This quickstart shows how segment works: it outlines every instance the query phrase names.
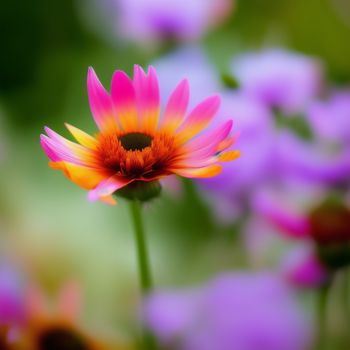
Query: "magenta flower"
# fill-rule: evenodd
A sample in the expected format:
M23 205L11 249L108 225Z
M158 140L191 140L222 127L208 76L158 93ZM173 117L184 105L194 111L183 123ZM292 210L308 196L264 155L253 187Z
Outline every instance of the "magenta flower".
M228 273L217 278L200 288L168 291L160 291L151 296L146 304L146 322L160 340L163 345L168 346L174 345L178 350L211 350L215 349L226 350L254 350L258 349L281 350L308 350L311 343L311 328L300 309L291 291L281 279L269 273L257 273L253 274L241 273Z
M224 151L233 144L234 140L230 135L233 120L228 120L219 127L207 133L202 133L212 121L220 106L220 97L216 95L205 99L188 113L189 93L188 81L185 79L180 82L170 96L162 117L160 119L160 94L157 76L152 66L146 74L140 66L136 65L133 80L122 71L116 71L113 76L110 95L103 87L92 68L88 71L88 93L91 110L99 131L96 136L91 136L73 126L65 124L78 143L74 143L64 138L49 128L45 128L47 135L41 135L41 144L50 161L49 165L55 169L62 170L65 176L82 188L89 190L89 200L100 200L112 204L116 203L111 194L125 187L129 189L151 183L155 184L159 180L172 174L190 178L215 176L222 171L221 163L236 159L240 154L236 150Z
M319 63L315 60L309 57L294 53L277 49L272 50L268 50L258 53L253 53L243 54L235 58L232 64L232 70L234 75L238 80L243 90L249 94L257 98L270 107L276 108L289 115L302 112L307 105L319 93L321 82L321 71Z

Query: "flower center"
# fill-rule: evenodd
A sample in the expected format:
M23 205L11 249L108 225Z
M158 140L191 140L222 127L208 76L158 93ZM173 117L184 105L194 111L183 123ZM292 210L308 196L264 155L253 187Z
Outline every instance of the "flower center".
M313 210L310 214L309 220L311 227L311 235L317 243L322 245L327 244L350 244L350 211L347 207L340 203L325 203Z
M136 150L142 151L145 148L151 146L151 144L153 139L151 136L141 133L135 132L133 133L129 133L119 137L118 138L122 145L124 149L128 151L131 150L133 151Z
M68 350L88 350L89 346L85 342L79 335L68 329L62 328L55 328L47 331L42 334L39 339L39 343L38 350L61 350L63 349Z

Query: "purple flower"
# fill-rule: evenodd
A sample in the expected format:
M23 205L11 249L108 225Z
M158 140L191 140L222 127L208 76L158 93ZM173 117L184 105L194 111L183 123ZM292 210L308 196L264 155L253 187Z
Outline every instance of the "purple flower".
M227 273L215 279L202 288L178 291L165 291L156 293L150 297L145 306L147 323L164 345L174 345L177 350L254 350L258 349L281 350L301 350L309 348L311 341L311 328L300 309L291 290L282 280L270 273Z
M164 95L163 105L166 103L168 98L174 87L182 77L186 77L189 82L191 90L191 105L188 107L191 108L208 96L216 92L220 91L222 87L215 68L201 48L196 46L189 46L177 50L156 60L152 64L157 71L161 91L164 92L163 97Z
M276 164L279 168L281 173L285 173L286 177L294 176L302 180L320 184L331 185L340 183L349 178L350 172L350 148L339 147L335 149L324 142L316 140L305 140L301 139L290 131L285 130L279 134L277 142L278 147L275 148L275 154L274 158Z
M0 266L0 327L3 326L14 327L19 325L23 321L24 317L24 303L23 292L21 283L20 278L18 274L11 266L7 264L2 262Z
M206 31L213 25L220 21L229 14L232 7L232 2L228 0L170 0L166 1L162 0L109 0L117 2L118 8L116 12L119 31L124 37L138 41L159 41L169 39L173 39L181 41L185 41L198 39Z
M350 146L350 90L345 90L343 91L337 91L330 97L328 101L316 101L310 105L307 115L309 121L312 127L312 129L316 137L323 142L328 142L334 145L343 145Z
M288 115L302 112L309 102L316 96L320 89L321 81L321 73L320 64L315 60L309 57L294 53L277 49L273 49L257 53L251 53L243 54L235 58L232 63L232 70L234 75L238 80L244 91L251 95L256 97L268 106L280 109L283 112Z
M273 123L273 119L270 111L258 101L252 98L236 92L228 92L223 95L222 108L220 112L221 120L234 116L236 125L239 135L236 147L241 153L241 157L236 160L236 165L227 164L227 167L214 179L202 179L197 182L203 190L210 195L210 202L214 203L213 208L222 220L231 220L241 213L243 208L249 204L250 197L255 190L264 183L272 178L276 175L276 170L271 167L273 163L273 152L275 145L275 131Z

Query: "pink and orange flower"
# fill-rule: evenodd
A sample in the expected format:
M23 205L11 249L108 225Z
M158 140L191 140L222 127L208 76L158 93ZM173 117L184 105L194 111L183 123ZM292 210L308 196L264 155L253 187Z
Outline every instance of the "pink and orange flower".
M162 117L160 119L160 96L157 76L154 68L150 66L147 75L140 66L135 65L133 80L122 71L118 70L113 75L110 94L105 90L91 67L88 72L87 84L90 107L99 131L94 137L68 124L66 126L78 143L71 142L47 127L45 129L47 135L41 135L41 144L50 160L50 167L62 170L67 177L82 188L89 190L89 199L93 201L98 199L111 204L115 204L112 194L124 187L132 184L153 182L172 174L190 178L203 178L215 176L223 170L220 163L236 159L240 155L238 150L228 150L236 140L230 133L233 120L229 120L221 126L206 133L201 132L209 126L220 105L220 98L216 95L207 98L187 114L189 99L189 85L186 79L182 80L171 94Z

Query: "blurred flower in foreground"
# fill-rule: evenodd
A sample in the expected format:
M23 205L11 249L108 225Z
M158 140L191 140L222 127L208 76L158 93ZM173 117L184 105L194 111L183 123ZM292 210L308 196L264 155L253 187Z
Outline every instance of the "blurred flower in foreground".
M26 345L25 350L31 350L94 350L127 349L121 346L113 347L104 343L97 341L80 330L78 323L78 318L80 311L81 297L78 288L72 284L67 284L62 290L58 300L57 308L51 312L46 300L39 290L34 290L30 293L28 299L26 327L24 341Z
M0 267L0 349L10 349L15 346L18 339L18 333L19 329L23 324L25 316L24 300L23 290L19 274L11 266L6 263L2 263Z
M324 189L310 189L310 184L303 186L299 183L290 183L274 189L266 189L256 196L254 210L283 231L287 236L297 241L305 242L304 248L300 248L288 257L284 266L290 278L299 285L310 286L317 286L327 282L334 272L341 268L350 264L350 209L342 199L328 195Z
M298 306L290 289L280 279L269 273L233 273L220 276L202 288L174 291L165 291L156 293L150 297L146 305L146 322L164 345L173 345L175 349L184 350L211 350L215 349L226 350L254 350L258 349L281 350L308 350L311 343L311 328Z
M148 41L164 41L168 40L185 41L198 39L211 27L220 22L230 14L233 4L233 0L170 0L166 1L160 0L109 0L110 4L107 1L106 5L115 5L114 13L116 17L114 22L116 23L118 32L124 37L141 42Z
M72 126L67 124L68 129L80 144L69 141L48 128L45 128L47 135L41 135L41 144L50 160L50 167L62 170L69 179L83 188L90 190L89 195L90 201L99 199L111 204L115 203L111 195L118 190L120 195L145 200L149 199L140 197L147 195L149 188L159 192L159 179L172 174L190 178L199 178L216 176L223 169L219 163L234 160L239 156L239 152L235 150L223 152L235 141L230 135L233 121L229 120L219 127L192 139L207 127L219 109L221 99L215 95L204 100L186 116L189 97L189 89L187 80L182 80L171 95L165 109L164 115L159 123L160 109L160 100L158 82L155 71L152 66L147 74L136 64L132 81L123 71L116 71L112 78L111 97L103 87L92 68L88 71L88 91L90 106L96 123L100 130L95 138Z
M275 108L288 115L299 114L317 94L320 90L322 77L321 74L321 68L318 62L306 56L286 51L275 49L254 53L243 54L235 58L232 63L232 70L244 92L256 97L270 107Z

